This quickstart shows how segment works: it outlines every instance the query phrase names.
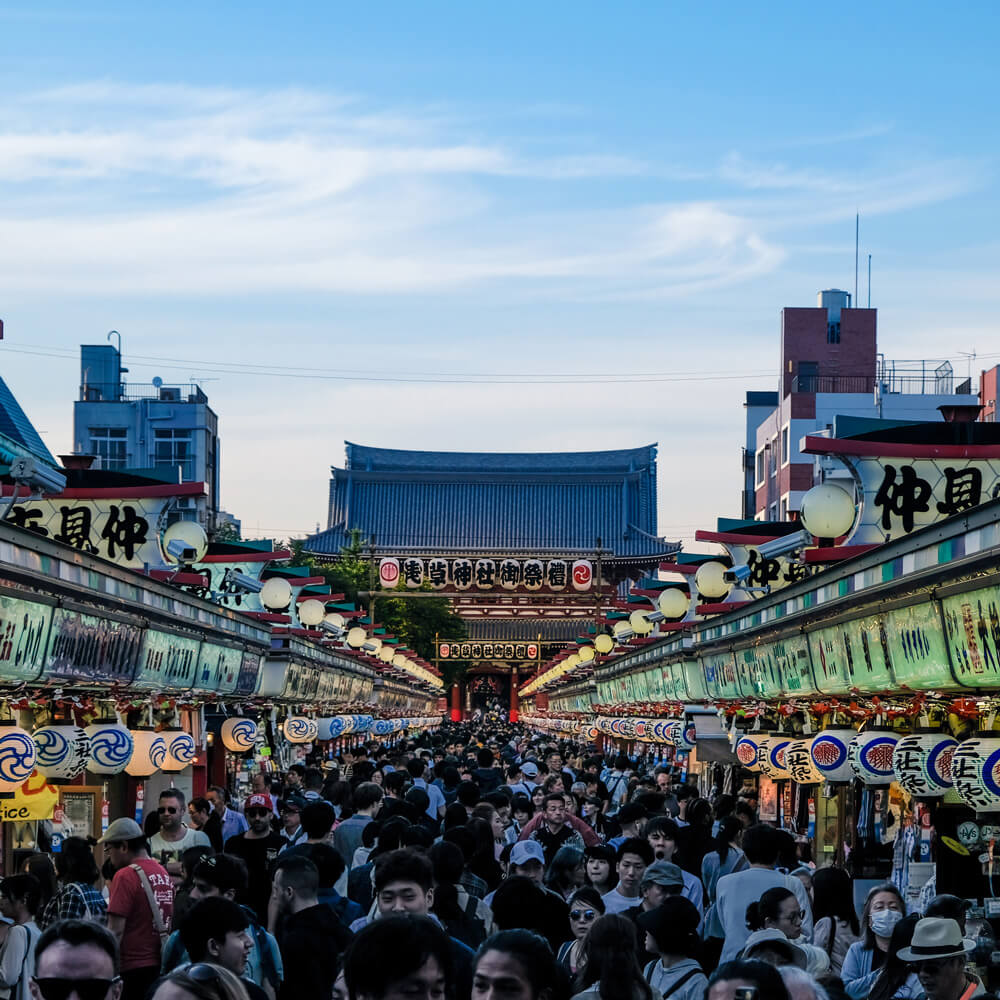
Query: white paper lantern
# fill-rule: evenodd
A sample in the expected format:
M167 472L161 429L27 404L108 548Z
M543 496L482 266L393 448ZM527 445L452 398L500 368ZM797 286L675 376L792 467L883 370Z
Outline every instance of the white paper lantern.
M955 785L952 776L952 757L958 745L957 741L945 733L938 731L919 731L899 738L893 753L893 768L896 779L906 791L917 798L933 798L942 796Z
M855 520L856 508L854 500L846 491L831 483L825 483L813 487L804 494L799 504L799 518L808 532L819 538L836 538L847 534Z
M197 753L196 743L192 735L180 729L165 730L161 734L166 742L167 752L160 769L166 773L180 773L194 761Z
M85 729L89 741L90 761L86 770L95 775L112 776L125 770L130 761L134 751L134 741L131 732L121 723L114 719L97 720Z
M220 729L220 737L225 748L230 751L237 753L244 753L253 749L256 744L259 732L257 724L254 720L244 717L232 717L224 720Z
M955 787L963 801L979 813L1000 811L1000 731L981 731L971 738L960 743L954 750L951 765Z
M899 736L891 731L883 729L870 729L855 736L848 745L849 760L855 774L865 785L888 785L896 778L893 768L893 755Z
M45 778L56 783L71 781L83 773L86 768L90 752L90 740L85 730L71 723L55 723L35 730L32 735L36 750L36 768Z
M823 776L823 780L833 783L847 783L853 780L855 775L850 763L848 748L850 741L858 734L854 728L833 728L819 733L813 738L810 749L813 762Z
M736 742L734 752L737 759L742 766L752 772L759 772L761 768L758 758L758 751L759 741L763 739L764 734L744 734Z
M283 731L286 738L289 742L298 744L311 742L317 739L318 728L315 720L299 716L288 716L284 722Z
M725 597L731 589L731 585L725 581L724 576L726 565L716 561L710 561L699 566L695 575L695 583L700 594L704 597L710 599L720 599Z
M344 722L342 717L331 717L321 718L317 720L317 739L321 741L327 741L335 739L342 735L344 730Z
M264 606L272 610L279 610L288 607L292 596L292 588L287 579L280 577L273 577L265 581L260 592L260 598Z
M791 777L786 761L786 751L791 739L788 735L767 735L758 743L758 761L762 772L773 780L783 780Z
M668 619L679 618L686 614L690 605L689 595L680 588L671 587L661 592L657 601L658 610Z
M594 644L597 652L605 655L613 651L615 644L611 636L606 633L601 633L596 636Z
M820 784L823 780L823 774L816 768L811 755L811 747L812 737L791 740L785 751L785 761L792 779L799 784Z
M125 769L127 774L136 778L145 778L150 776L162 767L167 755L167 744L162 734L147 728L143 728L132 731L134 750L130 760Z
M324 619L326 615L325 606L321 601L314 599L309 599L298 605L298 615L300 623L307 627L314 627L319 625Z
M7 797L12 796L31 775L36 763L36 751L34 742L26 731L12 722L2 722L0 726L0 795Z
M633 632L637 635L646 635L653 631L654 627L654 623L650 622L646 612L637 610L631 613L629 619L629 624Z
M695 727L693 721L689 720L679 720L671 735L671 741L676 748L682 752L689 752L696 749L697 744Z

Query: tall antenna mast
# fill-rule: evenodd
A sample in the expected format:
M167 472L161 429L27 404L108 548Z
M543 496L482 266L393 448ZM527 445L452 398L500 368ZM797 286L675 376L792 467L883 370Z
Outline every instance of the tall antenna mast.
M869 252L868 257L868 261L867 306L870 310L871 307L871 264L872 256Z
M855 281L854 298L853 303L856 309L858 301L858 283L859 261L859 213L856 213L856 242L855 265Z

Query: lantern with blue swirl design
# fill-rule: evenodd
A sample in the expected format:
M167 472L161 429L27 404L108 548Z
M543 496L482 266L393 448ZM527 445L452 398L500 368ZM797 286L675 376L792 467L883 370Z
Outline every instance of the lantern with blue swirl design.
M320 741L327 741L335 739L342 735L344 728L343 718L339 716L321 718L317 720L317 739Z
M923 729L902 737L898 741L893 752L893 769L896 779L904 789L917 798L935 798L943 796L954 784L951 767L952 758L958 743L945 732Z
M299 716L288 716L284 722L283 727L283 732L287 740L291 743L300 744L314 741L317 737L318 728L315 720Z
M87 727L85 731L90 743L90 761L86 768L93 775L110 776L121 773L128 766L134 751L134 742L131 732L114 718L99 720Z
M849 743L848 754L851 767L858 778L866 785L889 785L895 778L893 767L893 753L900 737L888 729L875 728L857 734Z
M834 783L850 783L854 778L854 773L849 759L848 748L850 742L857 734L856 729L844 727L825 730L813 737L810 749L813 761L825 780Z
M167 744L162 734L148 728L140 728L132 732L134 744L134 750L131 758L125 769L127 774L136 778L146 778L150 776L162 767L167 755Z
M36 769L49 781L59 783L71 781L83 773L86 768L90 751L90 740L85 730L71 723L55 723L35 730L32 736L36 749Z
M376 736L384 736L390 734L393 730L393 724L391 720L380 719L374 721L373 727L373 731Z
M358 717L358 723L355 729L355 732L362 733L370 731L374 721L372 715L362 715Z
M758 757L759 742L763 739L764 734L744 734L737 740L734 750L736 758L743 767L752 772L759 772L761 769Z
M23 729L11 722L0 723L0 797L8 798L13 796L16 791L30 776L35 767L36 759L36 748L31 736Z
M253 750L258 736L258 726L254 720L244 717L232 717L227 719L222 723L220 734L224 747L232 752L243 753Z
M163 731L161 734L166 742L167 752L161 768L164 773L178 773L182 771L192 763L196 757L197 749L194 739L190 734L182 730L176 729Z

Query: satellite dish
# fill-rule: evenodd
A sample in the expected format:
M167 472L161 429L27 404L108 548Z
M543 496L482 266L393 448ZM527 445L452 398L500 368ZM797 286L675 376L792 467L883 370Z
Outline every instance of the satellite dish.
M152 380L152 384L156 389L160 388L163 384L163 380L160 376L155 376Z

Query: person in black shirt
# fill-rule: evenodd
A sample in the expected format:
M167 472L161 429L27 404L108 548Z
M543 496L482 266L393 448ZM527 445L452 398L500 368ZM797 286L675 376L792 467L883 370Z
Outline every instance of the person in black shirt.
M271 891L270 870L285 842L279 834L273 831L271 824L273 813L269 796L255 792L246 799L244 811L249 827L245 832L229 838L226 842L226 853L236 855L245 861L248 872L248 887L245 902L254 911L261 922L266 924L268 903Z

